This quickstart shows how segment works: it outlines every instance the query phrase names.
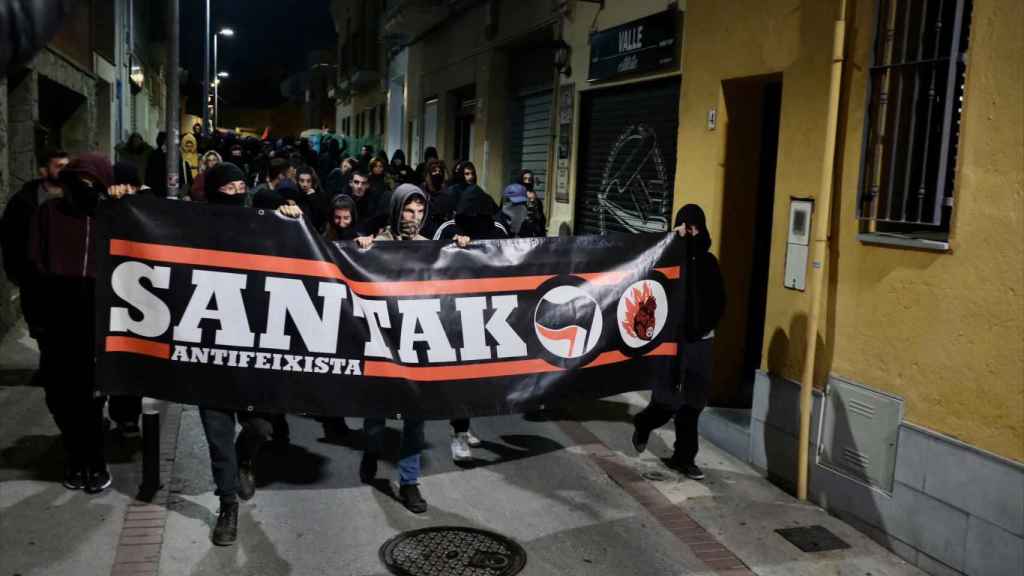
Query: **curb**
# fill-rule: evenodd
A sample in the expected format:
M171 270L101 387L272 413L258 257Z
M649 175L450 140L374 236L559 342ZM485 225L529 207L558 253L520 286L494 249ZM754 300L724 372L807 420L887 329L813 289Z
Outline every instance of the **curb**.
M618 454L610 449L594 434L579 422L559 421L558 426L581 447L586 447L587 456L627 493L631 496L700 560L711 572L720 576L755 576L748 566L731 551L687 514L682 507L674 504L637 471L622 463Z
M160 433L160 476L164 484L150 502L133 499L126 511L110 576L158 576L161 551L168 509L171 478L176 454L182 409L181 404L163 403L163 421Z

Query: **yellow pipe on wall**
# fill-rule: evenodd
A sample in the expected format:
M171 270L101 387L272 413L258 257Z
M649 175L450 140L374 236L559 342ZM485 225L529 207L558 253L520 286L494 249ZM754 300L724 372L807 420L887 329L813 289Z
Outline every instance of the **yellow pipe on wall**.
M806 345L801 383L797 484L797 497L806 501L808 493L809 451L812 399L817 334L824 289L824 273L830 229L832 194L839 107L845 47L846 21L846 0L840 0L839 18L835 23L828 109L827 113L824 158L819 194L816 200L813 227L812 265L808 286L808 291L811 299L806 336Z

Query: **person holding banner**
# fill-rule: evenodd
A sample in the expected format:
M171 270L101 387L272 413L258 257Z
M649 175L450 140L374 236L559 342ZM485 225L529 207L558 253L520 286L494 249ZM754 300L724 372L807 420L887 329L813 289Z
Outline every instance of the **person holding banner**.
M103 155L87 153L72 160L59 174L63 195L50 198L41 205L33 217L28 248L29 258L38 281L34 287L40 302L45 302L35 326L40 352L38 376L45 390L46 403L60 431L65 454L64 486L71 490L83 489L92 495L102 492L113 483L104 452L105 425L103 410L106 399L95 386L95 320L96 260L92 249L96 244L96 210L102 199L130 194L128 187L115 185L111 161Z
M218 518L211 538L215 545L224 546L234 544L237 538L238 499L250 500L255 492L254 463L260 449L275 431L274 421L281 422L285 416L271 416L254 413L238 414L238 420L243 428L236 441L235 434L236 415L234 411L208 406L199 406L199 412L210 454L212 473L220 503ZM205 177L205 193L209 203L215 205L244 207L247 189L244 172L231 162L223 162L208 170ZM302 217L302 211L297 206L284 203L276 207L278 214L293 218Z
M402 184L392 194L388 226L375 237L370 236L357 238L360 248L369 249L375 241L420 241L429 240L420 234L427 219L428 198L420 188L411 184ZM424 443L424 421L420 419L404 419L398 464L399 480L399 499L408 510L417 514L426 512L428 506L418 487L421 465L421 453ZM386 423L384 418L367 418L363 421L366 438L366 449L361 460L359 471L361 482L372 484L376 476L379 456L383 445Z
M716 257L709 252L711 240L703 210L695 204L688 204L681 208L675 218L676 232L685 239L686 253L681 285L683 291L684 307L680 330L682 341L680 346L681 380L673 382L658 381L654 383L650 404L634 418L633 447L640 453L644 452L651 432L674 417L676 434L673 456L665 461L668 466L695 480L704 479L704 472L694 463L698 450L698 418L706 404L710 386L715 330L723 314L726 301L723 278Z

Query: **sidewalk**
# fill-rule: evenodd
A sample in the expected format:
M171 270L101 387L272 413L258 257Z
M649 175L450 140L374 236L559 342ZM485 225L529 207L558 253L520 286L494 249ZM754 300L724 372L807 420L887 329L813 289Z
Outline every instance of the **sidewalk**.
M630 416L645 404L645 394L635 393L580 404L567 414L521 415L473 420L473 428L484 441L474 465L458 468L449 461L447 422L428 422L422 489L432 508L423 516L412 515L384 491L360 484L356 472L360 449L359 434L349 446L324 443L319 423L291 415L292 442L284 451L270 450L260 459L257 496L241 508L239 544L225 549L211 546L210 535L216 512L206 444L195 407L172 407L163 432L165 466L174 470L161 506L132 505L141 470L139 447L112 444L114 488L96 498L60 487L60 446L40 389L27 386L35 360L34 344L23 332L11 335L0 348L0 482L0 562L6 575L289 575L386 575L377 553L382 543L400 532L437 525L482 527L509 536L524 546L529 558L522 574L532 576L709 575L810 576L906 576L922 574L863 535L815 506L799 502L764 480L757 472L704 441L698 461L709 477L700 483L684 479L661 464L674 440L670 426L654 433L646 454L637 457L630 446ZM775 533L776 528L823 525L851 546L834 552L804 553ZM393 463L383 462L379 478L393 477Z

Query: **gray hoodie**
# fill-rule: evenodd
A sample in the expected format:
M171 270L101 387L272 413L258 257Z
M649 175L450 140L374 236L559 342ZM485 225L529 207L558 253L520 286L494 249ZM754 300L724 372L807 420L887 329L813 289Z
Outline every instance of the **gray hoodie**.
M412 240L429 240L420 234L428 218L429 203L426 193L417 186L410 184L402 184L392 194L388 228L378 236L379 240L402 240L401 229L402 213L406 204L414 197L418 197L424 203L424 214L419 224L416 235Z

